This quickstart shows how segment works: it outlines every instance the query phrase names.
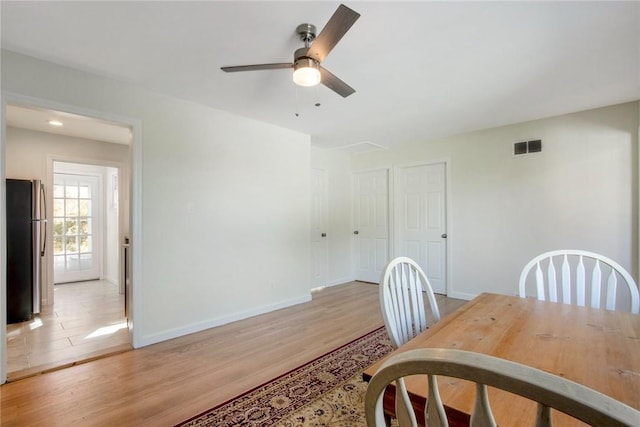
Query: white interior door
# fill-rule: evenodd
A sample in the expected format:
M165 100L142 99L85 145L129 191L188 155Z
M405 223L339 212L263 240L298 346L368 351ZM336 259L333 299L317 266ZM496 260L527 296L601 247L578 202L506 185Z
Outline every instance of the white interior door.
M388 261L389 252L388 187L388 170L379 170L354 174L353 187L354 242L355 276L357 280L375 283L379 283L381 274Z
M327 263L328 257L327 236L327 202L328 198L327 189L327 175L326 170L316 169L312 169L311 174L311 269L312 276L311 281L313 288L326 286L327 280Z
M101 217L100 213L101 203L99 180L98 176L54 173L53 200L53 233L54 283L61 283L99 279L101 271Z
M446 186L445 163L434 164L411 167L402 167L397 169L395 206L396 218L395 248L398 256L406 256L415 260L423 269L436 293L446 294Z

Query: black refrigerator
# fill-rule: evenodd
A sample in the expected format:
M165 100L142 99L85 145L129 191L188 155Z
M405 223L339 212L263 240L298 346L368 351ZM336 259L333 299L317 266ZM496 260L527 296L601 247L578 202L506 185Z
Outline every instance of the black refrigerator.
M42 258L45 252L46 242L46 215L44 197L44 187L40 180L26 180L6 179L6 216L7 254L7 324L30 320L33 314L39 314L41 306Z

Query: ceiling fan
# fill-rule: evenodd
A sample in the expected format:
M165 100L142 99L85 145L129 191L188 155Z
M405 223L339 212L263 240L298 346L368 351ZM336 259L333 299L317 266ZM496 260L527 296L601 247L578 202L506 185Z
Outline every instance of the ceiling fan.
M311 24L300 24L295 31L306 46L295 50L293 63L276 63L221 67L222 71L229 72L264 70L294 68L293 81L300 86L313 86L321 83L343 97L347 97L355 92L353 88L324 68L320 64L361 15L346 6L340 5L316 38L316 27Z

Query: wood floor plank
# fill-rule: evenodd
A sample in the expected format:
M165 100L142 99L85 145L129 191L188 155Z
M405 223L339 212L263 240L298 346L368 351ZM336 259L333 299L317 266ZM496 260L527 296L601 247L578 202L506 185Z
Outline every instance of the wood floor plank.
M378 286L358 281L313 292L312 301L190 335L1 386L0 390L2 426L45 425L84 426L169 426L180 422L295 368L383 325L378 299ZM466 302L437 296L442 316Z

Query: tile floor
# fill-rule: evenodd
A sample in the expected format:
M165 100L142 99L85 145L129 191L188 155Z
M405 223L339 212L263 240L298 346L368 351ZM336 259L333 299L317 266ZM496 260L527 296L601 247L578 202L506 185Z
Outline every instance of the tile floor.
M8 325L7 330L8 341L7 346L9 380L31 375L35 373L58 368L109 353L129 348L129 336L124 315L124 296L119 293L118 286L103 280L55 285L54 306L43 307L42 313L30 321Z

